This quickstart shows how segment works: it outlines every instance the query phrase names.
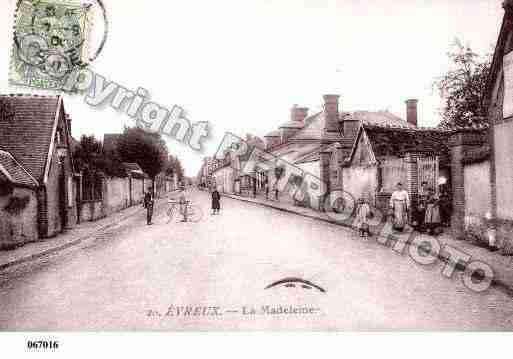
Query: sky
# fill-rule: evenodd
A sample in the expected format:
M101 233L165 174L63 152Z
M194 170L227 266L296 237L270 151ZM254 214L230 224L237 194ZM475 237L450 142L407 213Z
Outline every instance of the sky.
M242 135L247 133L262 136L289 120L291 107L295 104L310 108L311 114L321 109L323 94L341 94L340 109L344 111L387 110L405 119L405 99L419 98L419 126L436 126L439 122L440 96L432 87L433 80L448 70L449 62L446 53L457 36L479 53L493 52L503 15L502 0L218 0L214 1L202 0L104 0L108 12L109 32L105 47L91 69L133 91L142 86L150 92L151 100L169 108L176 104L185 108L192 122L209 121L212 135L204 142L204 151L197 152L171 138L165 138L170 152L181 159L187 176L195 176L200 168L203 157L214 153L226 131ZM94 108L84 103L83 97L65 95L65 105L73 120L73 136L78 138L83 134L94 134L100 141L105 133L120 133L125 125L134 126L133 120L111 108ZM0 23L4 29L0 34L0 69L0 93L42 93L31 89L12 88L8 84L8 68L12 37L13 14L16 0L0 0ZM103 26L98 18L93 29L94 38L102 33Z

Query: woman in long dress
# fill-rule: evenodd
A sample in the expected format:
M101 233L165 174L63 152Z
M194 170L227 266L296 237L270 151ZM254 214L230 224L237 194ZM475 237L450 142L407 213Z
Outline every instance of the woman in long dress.
M439 197L435 194L433 190L430 190L427 198L427 202L425 218L425 223L428 235L437 231L440 226L441 219L440 212L440 201Z
M392 194L390 201L390 207L393 211L393 228L399 231L403 231L406 225L408 217L409 196L407 191L403 189L402 183L398 183L396 189Z

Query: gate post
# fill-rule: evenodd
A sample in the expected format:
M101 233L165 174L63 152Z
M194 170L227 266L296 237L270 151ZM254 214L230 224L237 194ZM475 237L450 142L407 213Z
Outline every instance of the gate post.
M478 131L470 129L460 129L453 133L448 141L451 148L450 154L452 191L453 205L452 204L451 226L454 238L463 239L465 228L465 191L464 168L463 159L467 150L472 147L482 145L483 140Z
M405 158L406 166L407 188L410 198L409 209L410 207L410 217L411 217L413 209L417 204L418 190L418 169L417 156L413 154L408 153Z

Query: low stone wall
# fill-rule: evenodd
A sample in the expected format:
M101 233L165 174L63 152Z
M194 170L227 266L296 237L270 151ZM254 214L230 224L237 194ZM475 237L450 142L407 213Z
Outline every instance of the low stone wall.
M103 203L100 199L100 201L85 201L81 203L80 208L80 222L93 221L105 217L106 215Z
M11 193L6 193L0 196L0 249L11 249L24 244L38 240L37 205L37 198L34 191L26 188L14 188ZM22 198L28 198L28 202L24 208L17 214L12 214L5 210L13 197Z
M141 203L144 197L144 193L147 187L151 186L151 180L142 178L132 178L130 179L131 183L130 187L131 193L131 204L129 205L133 205Z
M105 180L104 187L104 210L106 215L119 211L126 208L130 206L129 183L129 178L110 178Z

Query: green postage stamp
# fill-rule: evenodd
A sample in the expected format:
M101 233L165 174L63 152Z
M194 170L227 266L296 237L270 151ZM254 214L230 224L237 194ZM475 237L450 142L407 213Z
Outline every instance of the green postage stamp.
M33 87L48 90L61 90L68 75L77 69L87 66L88 45L91 23L89 14L91 5L85 5L73 0L18 0L14 25L14 42L11 54L9 80L12 85Z

